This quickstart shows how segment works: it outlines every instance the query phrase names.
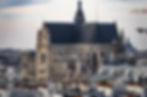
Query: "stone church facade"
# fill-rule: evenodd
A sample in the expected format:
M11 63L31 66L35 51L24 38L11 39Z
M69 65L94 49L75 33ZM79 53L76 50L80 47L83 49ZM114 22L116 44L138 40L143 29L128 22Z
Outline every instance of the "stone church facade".
M34 76L31 77L37 81L44 81L49 79L54 80L59 80L63 81L67 79L73 79L71 80L80 79L87 79L93 74L97 73L98 71L98 67L103 64L104 64L105 59L111 54L114 48L112 43L115 41L119 40L118 32L117 31L116 24L114 23L86 23L83 10L82 9L82 3L83 2L79 1L74 23L52 23L48 22L43 24L43 26L39 32L38 34L37 41L37 47L34 58L34 66L33 68L34 72Z

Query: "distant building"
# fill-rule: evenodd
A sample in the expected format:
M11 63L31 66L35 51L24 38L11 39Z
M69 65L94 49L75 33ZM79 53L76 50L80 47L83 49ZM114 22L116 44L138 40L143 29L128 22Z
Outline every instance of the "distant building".
M14 66L18 67L20 58L20 56L22 52L18 50L8 49L2 50L4 49L0 50L0 65L9 66Z
M145 66L141 66L135 65L137 66L131 66L128 64L123 64L118 66L114 65L107 65L99 67L99 71L98 74L97 74L91 78L91 81L98 81L104 79L105 79L110 82L116 85L116 84L118 85L126 83L132 83L132 82L134 83L145 84L147 80L145 79L147 79L147 75L146 73L147 67Z
M32 52L26 52L22 53L21 57L20 66L20 72L21 70L20 75L21 79L25 80L23 81L33 80L35 77L35 68L34 70L35 62L35 53L31 51Z
M92 74L98 73L97 72L100 65L104 64L104 59L113 51L114 47L112 42L114 41L119 42L119 37L115 23L86 23L83 10L82 9L82 3L80 0L78 3L78 10L77 10L74 23L60 23L56 22L52 23L49 22L45 23L41 29L38 34L37 43L37 48L35 56L35 59L31 60L28 65L24 65L24 71L29 74L25 74L29 76L30 76L28 70L32 68L35 70L35 77L34 75L35 80L40 81L44 81L49 79L56 80L60 80L62 81L66 79L83 79L81 78L86 79ZM30 63L33 64L34 63L33 67L31 67Z

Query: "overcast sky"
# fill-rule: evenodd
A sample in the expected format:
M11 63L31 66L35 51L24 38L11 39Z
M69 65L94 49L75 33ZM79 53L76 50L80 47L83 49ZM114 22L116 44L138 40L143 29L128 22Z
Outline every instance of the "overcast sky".
M37 32L41 27L43 22L47 21L56 22L73 22L73 17L75 16L75 12L77 8L77 0L0 0L0 48L7 48L28 49L35 49L36 45L36 38ZM141 34L137 32L137 29L141 27L146 29L147 27L147 0L82 0L83 2L83 7L85 14L87 23L88 22L113 22L117 23L118 31L124 31L125 33L125 38L130 40L137 49L142 50L146 50L147 48L147 33L145 33Z

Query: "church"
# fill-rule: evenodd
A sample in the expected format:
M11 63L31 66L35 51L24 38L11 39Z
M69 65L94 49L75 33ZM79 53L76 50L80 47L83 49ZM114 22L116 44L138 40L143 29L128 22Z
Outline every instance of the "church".
M33 66L31 65L33 69L32 79L34 79L37 81L44 81L49 79L54 80L60 80L62 81L66 79L72 79L72 80L81 78L82 79L87 79L93 74L97 73L98 71L99 66L104 64L107 58L112 52L114 48L113 43L115 41L119 40L119 37L116 25L116 23L87 23L85 17L84 12L82 8L82 1L78 0L78 6L73 23L51 22L45 22L42 27L38 33L37 42L37 46L36 51L33 58L33 62L30 62L34 65ZM23 69L23 71L22 75L24 75L24 72L28 73L27 69ZM26 78L28 77L26 76L31 74L27 74L21 78Z

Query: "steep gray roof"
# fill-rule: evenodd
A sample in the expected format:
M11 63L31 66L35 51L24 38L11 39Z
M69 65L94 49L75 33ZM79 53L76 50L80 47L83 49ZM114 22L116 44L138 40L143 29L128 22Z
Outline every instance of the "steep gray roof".
M72 23L74 24L64 23L45 23L45 26L50 30L51 42L51 43L56 44L64 44L81 43L111 43L113 40L118 38L118 33L116 27L116 25L112 23L108 24L104 23L106 24L86 24L79 27L76 24Z

